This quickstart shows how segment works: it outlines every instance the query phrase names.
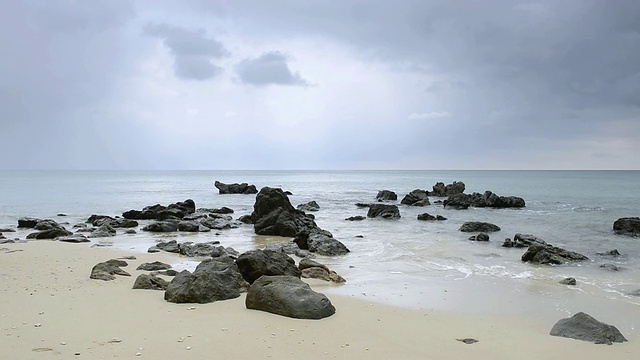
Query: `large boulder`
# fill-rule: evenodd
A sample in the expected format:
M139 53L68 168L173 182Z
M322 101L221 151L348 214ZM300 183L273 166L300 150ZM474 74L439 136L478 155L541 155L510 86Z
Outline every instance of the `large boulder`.
M459 229L459 231L464 232L492 232L501 231L500 227L494 224L483 222L477 222L473 221L471 222L465 222Z
M444 207L448 207L456 209L465 209L470 206L475 207L506 208L518 208L525 207L525 202L523 198L512 196L499 196L489 191L485 191L484 194L475 193L471 194L458 194L449 196L443 203Z
M121 269L129 264L125 261L116 259L112 259L105 262L98 263L92 268L90 276L91 279L95 279L107 281L116 279L114 275L131 276L129 273Z
M236 263L242 276L247 282L251 284L257 279L264 275L288 275L297 277L301 277L301 271L296 267L294 259L283 252L268 250L252 250L242 254L237 258Z
M323 294L313 291L309 285L294 276L280 275L282 276L262 276L253 283L248 290L245 303L247 308L258 310L293 318L304 319L320 319L328 317L335 313L335 308L327 297Z
M219 181L215 181L214 186L219 189L219 194L254 194L258 193L257 189L254 185L250 185L246 183L242 183L240 184L236 183L230 184L226 184Z
M397 195L395 192L388 190L382 190L377 193L376 198L377 201L396 201L397 199Z
M550 335L569 338L602 344L612 345L614 342L619 343L628 341L615 326L609 325L599 321L585 313L579 312L569 318L565 318L560 320L555 324L550 332Z
M547 244L548 245L531 244L521 258L522 262L528 262L542 264L563 264L568 262L588 260L588 257L581 254Z
M331 237L322 234L314 233L307 233L303 232L296 235L293 241L297 244L300 249L326 256L345 255L351 251L341 242Z
M305 231L310 233L317 232L332 236L329 232L323 230L318 227L313 219L302 211L296 209L292 206L286 193L280 188L263 187L257 195L252 215L252 219L255 233L261 235L271 235L291 237L295 236L299 232Z
M620 218L614 222L613 227L614 232L619 235L636 236L640 236L640 217L627 217L625 218Z
M378 218L378 217L386 219L399 219L401 216L398 208L396 205L386 204L371 204L367 213L367 217L372 218Z
M246 284L241 275L236 264L231 258L225 257L204 260L197 266L193 274L186 269L173 278L171 282L167 287L164 295L164 299L169 302L178 303L208 303L220 300L225 300L239 297L241 292L246 288Z
M407 194L401 201L401 205L402 204L413 206L421 206L430 205L428 197L428 193L426 190L416 189Z

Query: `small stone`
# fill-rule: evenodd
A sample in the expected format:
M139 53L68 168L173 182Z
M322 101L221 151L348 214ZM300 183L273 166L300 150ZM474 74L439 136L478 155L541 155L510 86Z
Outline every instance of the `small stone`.
M41 327L41 324L39 323L34 324L35 327Z
M138 352L134 355L136 356L140 356L143 354L139 352Z
M62 346L66 345L66 342L62 341L61 343L60 341L60 345L64 345Z
M188 346L187 345L186 350L191 350L191 348L192 347Z

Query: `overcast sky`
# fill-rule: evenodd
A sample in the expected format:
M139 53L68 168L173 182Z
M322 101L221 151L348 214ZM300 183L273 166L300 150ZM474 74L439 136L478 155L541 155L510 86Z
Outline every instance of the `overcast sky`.
M0 146L0 169L640 169L640 2L636 0L490 1L440 1L210 0L159 1L74 0L0 0Z

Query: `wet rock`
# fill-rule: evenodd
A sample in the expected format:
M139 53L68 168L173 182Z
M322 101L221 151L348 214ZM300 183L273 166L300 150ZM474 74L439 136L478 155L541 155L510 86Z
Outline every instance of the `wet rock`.
M523 234L517 233L514 237L512 247L520 248L527 247L533 244L542 245L548 245L545 241L540 238L530 234Z
M616 257L621 256L617 249L614 249L609 251L601 253L598 253L596 254L604 257Z
M152 271L159 270L163 270L170 269L171 265L157 261L156 261L148 263L144 263L138 266L136 270Z
M7 232L16 232L16 230L11 228L0 228L0 233Z
M209 241L211 242L199 243L187 242L179 244L179 253L186 256L191 257L217 257L227 255L226 251L224 246L221 246L219 241Z
M243 215L238 218L238 222L239 221L246 224L253 224L253 222L251 216L252 215Z
M115 218L105 215L94 215L96 214L90 216L86 222L96 227L100 227L102 225L107 224L113 228L131 228L136 227L140 224L137 221L129 219L121 218Z
M371 204L367 203L356 203L355 205L359 208L366 208L370 207Z
M237 258L236 263L244 279L251 284L257 279L264 275L289 275L297 277L301 277L301 271L297 268L293 259L284 253L270 250L252 250L242 254Z
M103 223L103 224L93 231L91 233L89 236L90 238L111 237L116 235L116 230L109 224L111 223Z
M326 236L322 234L312 233L312 234L301 232L292 240L297 244L300 249L307 250L313 253L326 256L330 256L345 255L351 251L341 242L331 237Z
M640 217L628 217L624 218L620 218L615 221L613 225L613 229L615 233L619 235L634 236L640 236Z
M474 241L488 242L489 240L489 235L481 232L476 235L469 237L469 240Z
M234 210L230 208L224 206L220 208L206 209L199 209L199 211L205 211L210 213L221 214L233 214L234 212Z
M40 219L27 217L23 217L18 219L18 228L35 228L36 224L41 221Z
M335 308L324 294L318 293L312 290L309 285L294 276L280 275L282 276L263 276L256 280L250 287L248 291L245 303L247 308L258 310L293 318L306 319L320 319L328 317L335 313Z
M157 221L152 223L151 223L141 229L144 231L151 232L174 232L178 231L178 226L179 222L177 221Z
M359 216L354 216L346 218L345 219L345 220L350 221L361 221L367 219L365 218L367 217L358 215Z
M526 252L522 255L521 260L524 262L528 262L542 264L561 264L574 261L578 261L589 260L586 256L550 245L543 245L533 244L528 247Z
M417 220L426 221L434 221L438 218L435 218L437 217L427 213L425 213L417 215Z
M568 277L560 281L559 283L565 285L571 285L573 286L577 284L577 283L576 279L572 277Z
M600 322L589 315L582 312L580 312L571 317L559 320L552 328L550 335L563 337L592 342L599 344L606 344L611 345L615 342L620 343L628 341L615 326L610 325Z
M165 291L169 283L165 280L159 277L153 275L147 274L140 274L136 279L133 286L133 289L159 290Z
M178 275L178 273L177 271L172 269L168 269L168 270L161 271L157 271L158 274L161 275L173 277Z
M219 181L215 181L214 186L219 189L219 194L258 194L257 188L253 185L249 185L248 183L244 183L238 184L239 183L227 184L223 183Z
M265 250L269 250L273 251L282 252L289 255L294 254L300 250L301 250L295 242L289 241L290 242L280 243L276 243L268 244L265 248Z
M482 222L475 222L465 222L459 229L459 231L464 232L495 232L501 230L499 226L490 223Z
M395 192L388 190L380 190L376 196L376 200L379 201L396 201L397 199L397 195Z
M296 207L298 210L305 211L309 211L312 212L321 210L319 204L315 201L310 201L310 202L302 204L300 204Z
M178 223L178 231L185 232L199 232L201 224L195 221L187 221L183 220Z
M401 200L401 204L412 206L425 206L430 204L427 191L419 189L415 189L408 194Z
M221 230L237 228L242 224L238 221L234 221L232 217L228 215L219 214L215 214L211 213L208 218L200 220L200 224L210 229Z
M615 264L608 263L606 264L601 264L599 267L599 268L610 271L614 271L615 272L625 269Z
M179 202L166 206L158 204L145 207L142 211L136 210L131 210L123 213L122 215L125 219L140 220L159 220L159 221L171 219L181 219L188 214L194 213L196 208L194 200L188 199L182 202Z
M298 267L302 272L302 278L313 278L336 283L343 283L347 281L344 278L336 273L337 272L331 270L326 266L314 260L305 258L300 261Z
M37 232L29 234L25 237L28 239L54 239L60 237L65 237L73 235L73 233L65 229L62 225L58 225L47 230L44 230Z
M367 217L372 218L395 219L399 219L401 216L398 208L396 205L384 204L371 204L367 213Z
M438 182L432 187L432 191L427 194L431 196L442 197L449 196L463 193L465 189L465 184L462 182L454 181L453 183L445 185L443 182Z
M512 196L499 196L487 190L484 194L475 193L471 194L458 194L450 196L443 202L444 207L447 207L457 209L465 209L470 206L475 207L506 208L520 208L525 207L525 202L523 198Z
M85 236L81 234L72 234L74 235L59 237L55 239L58 241L73 243L79 243L90 242L90 240Z
M91 279L95 279L107 281L116 279L114 275L131 276L129 273L120 268L128 265L127 261L112 259L107 261L96 264L92 269L90 277Z
M172 241L164 242L160 242L155 245L157 248L167 252L174 253L179 253L180 249L178 244L176 240L170 240Z

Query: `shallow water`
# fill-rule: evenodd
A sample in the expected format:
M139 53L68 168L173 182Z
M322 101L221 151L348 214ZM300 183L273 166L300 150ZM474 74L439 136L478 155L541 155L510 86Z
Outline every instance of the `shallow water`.
M348 279L347 285L333 287L328 291L408 307L442 309L469 312L519 314L547 319L551 322L579 311L584 311L603 321L615 324L626 334L640 335L640 316L628 316L639 312L640 298L624 294L640 288L640 239L614 235L612 223L620 217L640 216L640 171L277 171L177 171L173 172L39 171L0 171L0 227L15 226L19 217L28 216L53 219L72 224L83 222L92 214L119 215L124 211L158 203L167 204L192 198L198 207L229 207L235 210L234 218L252 212L255 195L219 195L212 182L247 182L258 186L281 187L294 193L290 198L293 205L316 200L322 209L315 213L317 225L330 231L353 251L346 256L319 259ZM394 190L400 199L414 188L429 189L437 182L464 181L467 193L491 190L500 195L522 196L528 205L523 209L484 209L452 210L436 205L421 207L400 206L402 218L397 220L368 219L360 222L344 221L349 216L366 215L366 210L355 207L356 202L372 202L380 189ZM159 240L200 241L220 240L223 245L244 251L287 239L256 236L251 225L237 229L195 234L151 234L142 232L105 239L117 247L142 252ZM502 241L517 233L534 234L555 245L586 255L592 260L578 264L551 267L530 265L519 261L524 250L501 248ZM458 229L464 221L485 221L499 225L503 230L492 234L490 243L470 242ZM415 216L424 212L446 216L449 220L436 222L417 221ZM176 268L194 268L196 261L176 257ZM576 287L560 285L558 281L570 275L579 281ZM624 256L609 259L595 254L616 249ZM612 262L624 269L617 272L602 270L599 265ZM25 232L4 234L24 238Z

